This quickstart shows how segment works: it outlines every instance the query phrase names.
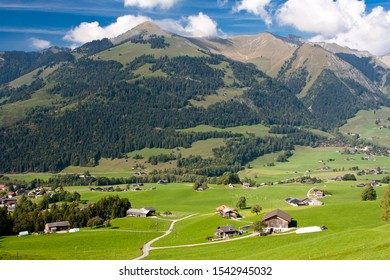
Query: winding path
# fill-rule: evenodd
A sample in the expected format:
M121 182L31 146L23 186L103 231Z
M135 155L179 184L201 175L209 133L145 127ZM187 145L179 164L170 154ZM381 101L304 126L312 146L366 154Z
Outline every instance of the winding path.
M142 249L143 253L142 255L134 259L135 260L139 260L144 258L148 256L150 251L152 249L151 245L155 242L163 238L171 233L173 229L176 222L178 222L196 215L198 214L194 214L175 220L173 220L169 228L163 235L153 239L144 245Z
M167 249L178 248L191 247L209 245L214 244L218 244L224 242L229 242L243 239L255 236L258 236L258 233L254 233L242 237L238 237L233 239L226 239L222 240L212 243L199 243L193 244L177 245L173 246L155 247L150 246L155 242L163 238L171 233L174 227L175 223L191 217L196 215L198 214L193 214L177 220L173 220L169 228L163 235L156 238L150 241L144 245L142 249L143 253L142 255L134 259L135 260L140 260L148 256L150 251L152 250Z

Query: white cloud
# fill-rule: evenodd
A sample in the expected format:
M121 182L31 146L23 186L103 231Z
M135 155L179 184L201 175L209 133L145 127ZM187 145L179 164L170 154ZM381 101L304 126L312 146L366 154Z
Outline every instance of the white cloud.
M43 40L35 38L30 38L29 40L32 46L33 47L37 49L45 49L50 47L51 46L51 42L46 40Z
M143 8L154 8L159 6L160 8L164 9L168 9L175 5L178 1L179 0L124 0L124 5L127 6L133 6Z
M195 37L216 37L218 32L217 29L217 23L208 16L200 12L198 15L194 16L189 16L188 19L188 24L185 28L185 30L190 36Z
M105 38L113 38L122 34L142 23L148 21L153 21L163 29L183 36L194 37L215 37L219 35L224 35L223 32L217 29L217 23L207 15L206 15L201 12L197 15L193 15L179 20L167 19L154 21L148 17L142 16L126 15L117 18L116 22L106 26L100 26L99 22L83 22L78 26L68 31L63 38L65 40L73 43L71 47L74 48L82 44L95 40L99 40Z
M192 15L187 18L183 18L179 21L170 19L160 20L154 22L159 25L163 29L175 33L179 35L190 37L217 37L220 35L224 35L222 31L218 30L216 22L211 18L207 15L201 12L197 15Z
M230 0L217 0L217 3L219 7L223 7L227 5L229 1Z
M146 21L151 21L151 19L147 17L143 16L126 15L117 18L116 22L104 27L100 26L99 22L84 22L67 32L63 39L77 44L81 44L89 42L95 40L106 38L113 38L120 35L142 23Z
M298 30L315 34L311 41L323 41L336 43L341 45L360 50L367 50L374 54L382 54L390 52L390 11L386 11L382 7L378 6L368 13L366 7L365 1L353 0L339 0L335 1L331 0L288 0L278 9L276 17L280 25L288 26L292 26Z
M260 17L268 25L272 24L272 20L271 16L267 10L266 11L266 7L270 5L271 1L272 0L241 0L233 9L234 12L246 11L250 13L252 13Z

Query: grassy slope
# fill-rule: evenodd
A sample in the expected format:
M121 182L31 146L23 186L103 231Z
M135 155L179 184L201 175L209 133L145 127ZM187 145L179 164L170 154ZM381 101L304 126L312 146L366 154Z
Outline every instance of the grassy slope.
M223 128L218 128L207 125L201 125L191 128L179 130L177 131L190 132L202 132L221 131L225 131L235 133L240 133L244 134L248 133L252 133L259 137L268 135L269 128L263 125L259 124L257 125L248 125L233 127L226 128L222 129Z
M224 88L217 90L217 94L215 94L209 95L204 97L204 100L199 101L195 100L190 100L190 103L195 106L202 107L206 108L211 105L216 104L220 102L232 100L236 97L242 96L244 94L244 90L243 89L235 88Z
M12 125L26 117L26 112L31 109L37 106L50 106L54 102L58 101L59 96L49 94L46 92L48 85L41 89L37 91L33 94L31 99L4 105L0 107L0 127L3 127Z
M361 188L351 187L352 182L331 182L314 186L320 188L325 188L334 195L324 198L325 205L321 207L293 207L283 202L286 197L304 197L312 185L292 184L270 186L252 190L243 189L239 186L233 189L218 185L210 185L210 189L204 192L194 192L191 188L191 183L160 185L154 190L150 190L151 184L146 184L141 192L132 191L112 193L94 192L88 191L87 187L67 187L69 191L77 190L83 198L92 202L111 194L129 198L135 208L151 205L161 212L170 209L174 214L174 218L179 218L191 213L198 213L198 215L178 223L172 234L155 244L155 246L167 246L197 243L207 243L206 236L212 236L217 226L228 224L244 225L261 218L262 214L276 208L280 208L289 213L298 223L300 227L325 224L329 229L325 232L302 235L272 236L247 239L228 243L189 248L156 250L151 252L150 259L389 259L390 246L389 225L385 225L380 218L382 211L378 205L378 201L370 202L360 202ZM0 240L0 249L5 259L13 259L18 253L18 258L33 259L49 259L53 258L68 259L121 259L133 258L138 255L140 245L158 235L152 232L155 226L155 220L142 221L132 218L126 218L113 221L113 229L106 229L100 232L87 230L74 234L43 236L30 236L26 238L6 237ZM239 197L246 196L248 206L258 203L264 208L258 217L248 209L239 211L244 217L241 221L235 222L220 218L214 214L215 208L223 203L234 207ZM298 151L289 163L305 169L305 160L317 159L319 153L326 156L331 152L305 148ZM125 232L130 229L140 230L144 229L150 232L145 234ZM379 198L383 195L384 187L376 187ZM166 229L167 224L161 219L158 225ZM46 248L57 249L59 253L55 254ZM355 164L349 161L342 164Z
M366 110L359 111L355 117L348 120L347 124L346 124L340 128L340 131L344 133L356 134L357 133L363 138L367 139L374 142L374 143L388 147L390 147L390 128L382 128L374 123L377 118L380 118L384 125L390 127L390 123L387 119L389 118L390 114L390 108L386 107L383 107L379 110L372 110L368 111Z
M206 55L197 50L197 48L192 45L188 41L183 39L179 37L173 37L169 38L166 38L166 42L170 44L169 48L161 49L151 49L149 44L136 44L129 42L120 45L112 48L109 50L101 52L94 56L99 59L110 60L114 60L124 64L131 62L133 59L142 55L153 55L157 58L167 55L168 57L183 56L187 55L190 56L202 56Z
M368 168L369 169L375 168L379 166L385 170L390 170L390 163L388 157L374 157L373 160L364 160L360 159L365 155L346 155L336 152L337 150L341 150L341 148L331 147L325 148L296 147L294 154L289 160L288 162L282 163L275 162L276 154L272 154L266 155L255 160L250 163L253 168L242 171L240 175L243 177L248 177L256 179L259 182L276 182L280 180L302 176L306 174L315 177L319 177L323 179L331 178L348 173L354 173L348 169L354 166L358 166L360 170ZM325 165L331 168L327 171L318 170ZM361 179L366 180L373 179L370 177L362 176ZM269 162L274 162L276 166L266 166ZM335 161L330 162L326 161L329 159L335 159ZM307 173L308 169L312 172ZM337 168L337 172L333 170ZM381 175L376 176L381 178ZM318 161L323 160L323 162ZM295 171L298 173L293 173Z
M360 189L335 184L328 189L334 193L333 197L323 199L326 204L321 207L296 207L285 205L280 208L292 215L300 227L326 224L329 229L320 233L298 235L294 234L282 236L256 237L229 243L208 245L200 247L157 250L152 252L149 259L276 259L389 259L390 237L387 233L390 228L390 225L385 225L380 219L381 211L377 201L371 202L359 202ZM159 241L156 245L164 246L200 242L205 243L205 228L210 229L206 232L211 235L217 226L228 223L237 225L237 223L227 221L214 216L206 216L207 218L196 217L188 221L183 221L177 228L179 232ZM293 189L298 186L283 186L285 195L288 193L287 189ZM261 218L253 215L246 220L252 220ZM381 197L382 189L376 189ZM271 195L271 188L268 188L268 195ZM267 207L263 212L270 211Z
M127 217L113 220L111 228L92 229L86 228L77 233L44 235L32 235L21 238L11 236L0 239L0 259L76 259L80 260L89 259L131 259L140 255L141 251L139 250L145 242L162 234L161 232L168 229L170 222L159 219L158 224L158 232L156 232L156 219Z

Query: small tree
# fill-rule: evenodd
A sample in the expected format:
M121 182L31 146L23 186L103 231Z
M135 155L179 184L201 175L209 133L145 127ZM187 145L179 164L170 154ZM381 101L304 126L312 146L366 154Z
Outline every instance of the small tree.
M232 184L240 183L240 179L237 173L229 172L225 172L222 176L220 180L220 183L225 185Z
M252 206L251 211L252 213L256 213L256 215L261 212L262 208L260 205L256 204Z
M365 201L369 201L376 200L377 196L375 189L370 185L371 186L367 186L363 191L361 195L362 200Z
M388 223L390 222L390 184L389 184L386 191L385 192L383 199L381 201L381 207L384 211L384 212L382 217L385 222Z
M87 225L87 226L92 228L98 226L103 225L104 221L103 219L98 216L96 216L88 220Z
M172 215L172 212L170 210L166 210L166 212L165 210L163 214L167 216Z
M236 208L237 207L241 208L239 209L246 208L246 198L245 196L241 196L236 204Z
M259 232L260 233L264 231L262 230L268 226L264 223L264 222L260 220L261 221L257 221L253 223L253 228L255 232Z

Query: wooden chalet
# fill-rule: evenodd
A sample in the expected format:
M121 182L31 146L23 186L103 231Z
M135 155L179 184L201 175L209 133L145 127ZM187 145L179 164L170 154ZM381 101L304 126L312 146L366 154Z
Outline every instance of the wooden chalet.
M218 237L222 238L236 236L240 234L240 233L234 226L230 225L225 225L227 226L219 226L214 234Z
M68 231L70 228L70 223L67 221L59 221L61 222L47 223L45 226L45 232L48 233L53 233L61 231Z
M239 218L240 216L237 210L236 209L225 205L222 205L216 208L216 212L222 217L227 218Z
M279 209L276 209L276 210L269 212L265 214L262 220L267 226L267 227L272 228L283 229L288 228L292 220L290 215L286 213Z

